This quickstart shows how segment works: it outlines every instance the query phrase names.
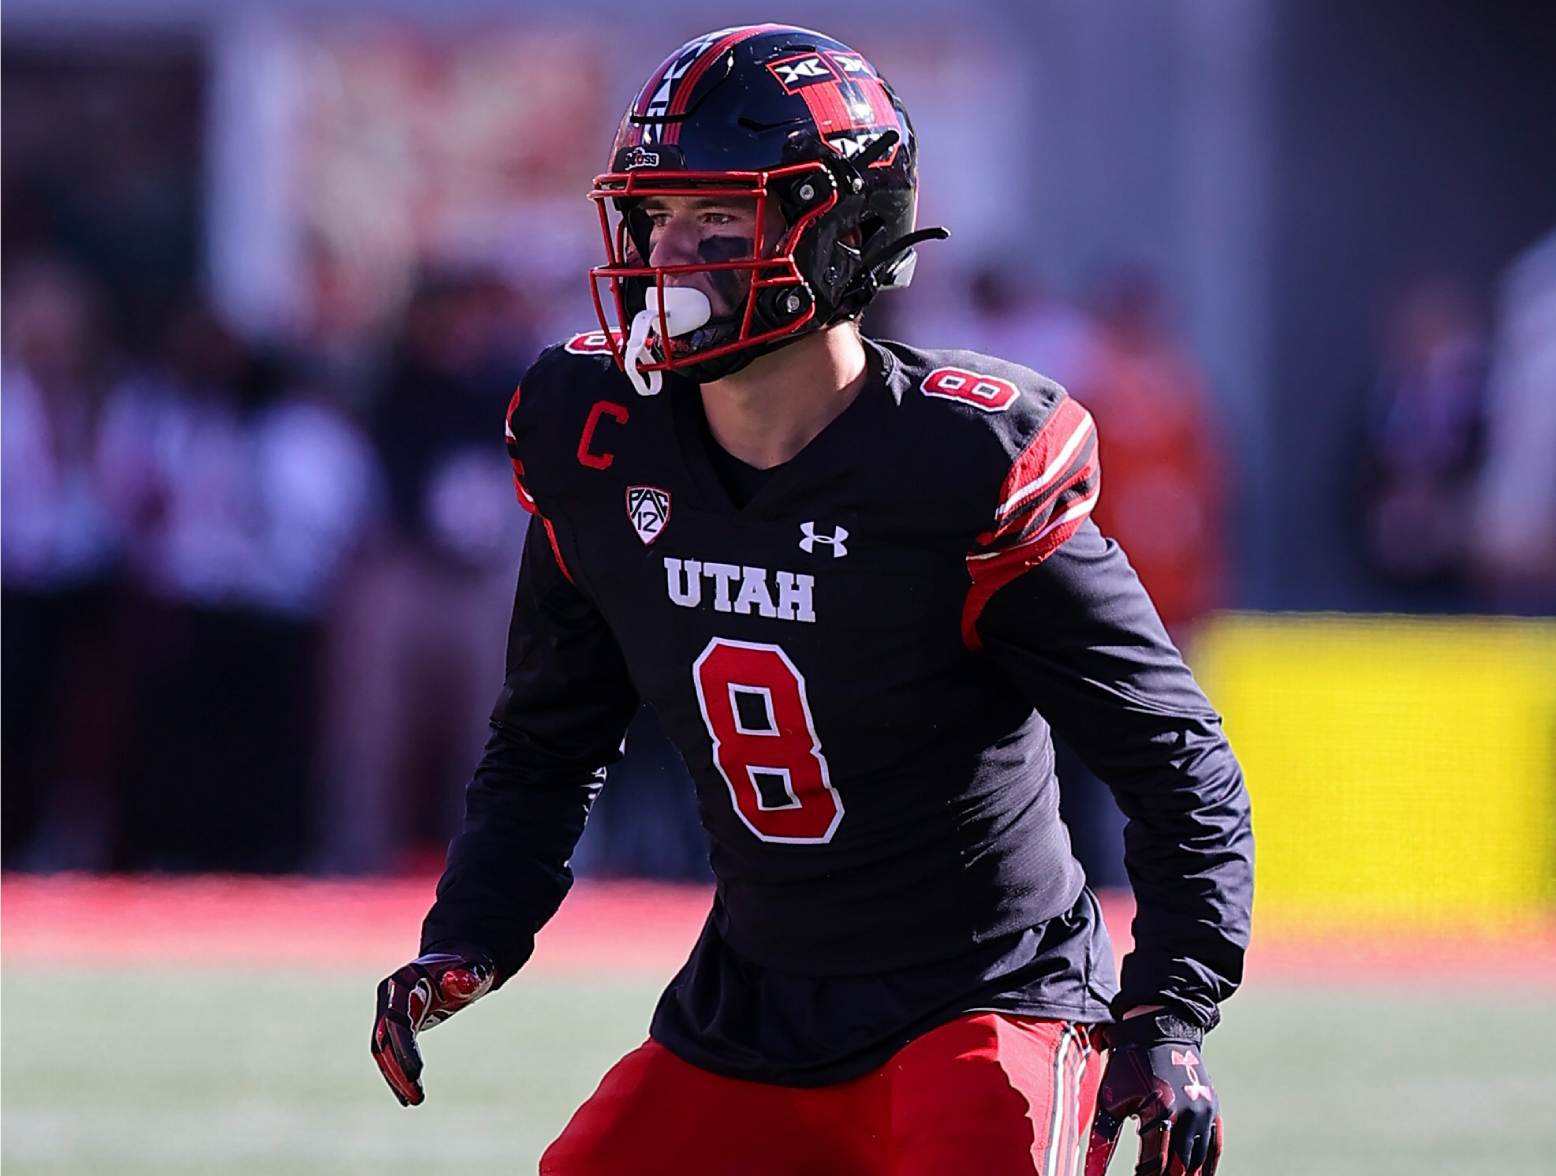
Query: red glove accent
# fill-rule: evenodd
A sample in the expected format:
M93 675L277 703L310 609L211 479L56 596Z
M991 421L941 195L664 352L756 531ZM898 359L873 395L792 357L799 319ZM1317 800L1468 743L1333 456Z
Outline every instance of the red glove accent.
M419 1030L437 1025L490 990L495 976L494 963L484 956L441 953L430 953L413 960L381 981L377 990L377 1008L371 1043L372 1055L389 1086L402 1105L419 1105L425 1097L421 1081L423 1062L417 1041Z

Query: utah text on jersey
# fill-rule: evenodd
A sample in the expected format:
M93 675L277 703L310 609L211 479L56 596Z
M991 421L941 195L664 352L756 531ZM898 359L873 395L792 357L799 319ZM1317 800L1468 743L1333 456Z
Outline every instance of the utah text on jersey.
M772 574L765 568L710 561L664 557L668 598L679 606L696 609L702 604L704 580L712 587L712 606L715 612L760 616L764 618L815 623L813 575L780 570Z

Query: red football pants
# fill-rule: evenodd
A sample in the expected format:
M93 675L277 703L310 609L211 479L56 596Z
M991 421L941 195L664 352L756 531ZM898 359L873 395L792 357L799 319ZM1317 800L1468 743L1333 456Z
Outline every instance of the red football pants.
M1101 1076L1101 1059L1084 1024L986 1013L961 1017L914 1040L878 1069L853 1081L815 1088L794 1088L722 1077L689 1064L651 1040L616 1063L540 1161L541 1176L945 1176L949 1174L1077 1176Z

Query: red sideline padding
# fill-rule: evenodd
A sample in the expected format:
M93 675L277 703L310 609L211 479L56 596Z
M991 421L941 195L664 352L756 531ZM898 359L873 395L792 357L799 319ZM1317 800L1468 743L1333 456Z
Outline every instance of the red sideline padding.
M223 876L145 877L7 874L0 883L0 948L7 964L169 962L221 965L283 963L327 958L371 968L394 967L415 950L420 922L433 895L433 877L367 881ZM1248 960L1249 981L1311 982L1342 987L1367 983L1447 982L1497 987L1516 985L1556 990L1556 923L1524 935L1313 937L1293 933L1257 938ZM585 882L578 885L542 934L531 967L548 971L634 972L668 976L685 960L706 915L712 892L704 887L640 882ZM1103 894L1102 906L1120 957L1128 950L1132 904L1127 894Z
M7 963L38 962L108 963L173 961L222 965L328 959L374 967L393 967L415 953L421 921L433 896L435 877L367 881L223 876L155 877L34 876L7 874L0 885L0 942ZM532 967L644 971L668 975L683 962L707 914L711 892L702 887L626 882L580 884L541 935Z

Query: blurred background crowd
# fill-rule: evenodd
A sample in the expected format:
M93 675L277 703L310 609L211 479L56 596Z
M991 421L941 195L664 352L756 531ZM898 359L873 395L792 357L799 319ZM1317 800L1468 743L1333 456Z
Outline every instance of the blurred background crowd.
M211 5L189 0L9 0L3 42L3 831L6 868L379 872L435 865L456 819L501 675L506 621L522 528L501 443L502 414L516 378L541 346L594 325L585 277L599 244L586 192L622 108L661 55L710 24L708 6L671 0L632 15L600 0L558 5L373 0ZM1105 483L1098 521L1122 542L1191 661L1197 624L1219 610L1552 614L1556 602L1556 21L1533 7L1324 0L1071 5L964 2L953 31L928 0L840 8L804 0L777 17L822 27L870 55L906 101L923 139L921 222L951 226L952 241L923 248L916 287L871 309L870 334L995 352L1059 378L1098 418ZM643 714L578 856L582 873L701 877L707 865L683 768ZM1118 882L1116 819L1103 792L1071 763L1065 801L1095 877ZM776 18L734 4L711 24Z

